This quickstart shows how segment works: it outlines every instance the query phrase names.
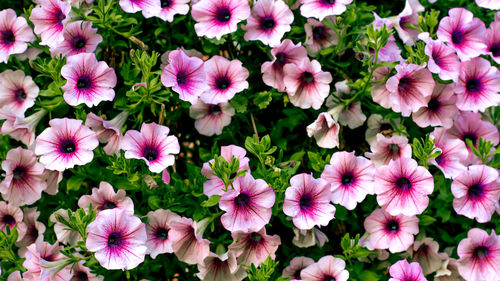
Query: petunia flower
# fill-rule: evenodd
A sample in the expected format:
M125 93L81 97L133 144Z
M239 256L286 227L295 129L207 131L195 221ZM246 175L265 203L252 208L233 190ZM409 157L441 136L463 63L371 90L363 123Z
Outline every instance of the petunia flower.
M234 252L238 263L247 265L254 264L258 266L262 263L269 257L274 260L276 251L281 243L281 238L277 235L267 235L264 227L261 230L247 233L243 232L232 232L233 243L228 246L229 250Z
M404 136L398 136L386 137L381 133L376 134L376 140L373 140L370 144L370 148L371 152L365 152L366 157L372 161L376 167L378 167L389 164L391 160L396 160L403 157L412 157L412 149L408 142L408 138Z
M486 32L486 39L485 37L488 52L492 59L498 64L500 64L500 21L495 21L490 24L490 25Z
M335 207L330 204L331 193L329 184L324 180L320 178L316 179L310 174L303 173L293 176L290 180L291 186L286 189L283 207L283 212L288 216L292 217L292 220L295 226L300 229L310 229L317 225L320 226L326 226L334 217L335 211Z
M236 261L235 255L230 249L229 251L220 255L215 254L211 253L206 257L198 265L199 273L195 275L201 280L209 280L240 281L246 277L246 273L242 266L238 265Z
M71 10L71 5L68 1L56 0L40 0L39 3L32 11L29 19L34 25L34 31L36 34L41 36L41 45L45 45L52 47L57 45L64 40L63 32L64 28L69 20L70 19L69 14Z
M173 165L175 161L175 158L173 154L179 154L180 148L177 137L168 135L169 131L169 128L155 123L143 123L141 127L141 131L131 130L127 131L121 142L121 149L125 151L125 158L130 159L143 159L148 166L150 171L154 173L161 173L166 168Z
M339 134L340 126L327 111L319 114L316 120L311 124L306 127L307 133L309 137L314 137L318 146L324 148L333 148L339 146Z
M430 133L430 137L434 139L434 146L441 150L441 154L435 158L430 160L431 164L439 168L443 173L446 178L454 178L467 169L463 163L468 156L468 152L464 142L456 138L450 138L446 132L446 128L435 128L433 132Z
M6 159L1 163L2 168L5 172L5 177L1 183L0 181L0 193L2 193L2 198L15 206L31 205L41 198L41 192L47 188L47 184L44 180L43 175L44 169L44 165L38 163L34 152L18 147L7 152Z
M476 4L480 7L493 10L499 10L500 8L500 2L496 0L475 0Z
M169 235L172 242L172 249L179 260L189 264L198 264L203 262L205 258L209 255L210 249L209 245L210 241L202 238L203 230L196 222L189 218L182 217L178 220L173 221L170 226Z
M329 183L332 194L331 195L331 201L336 204L339 204L345 207L349 210L353 210L356 206L358 202L362 202L367 194L373 194L373 182L375 169L371 161L361 156L355 156L354 152L338 151L331 156L330 164L326 164L320 177Z
M122 127L127 119L129 113L127 111L123 111L111 120L104 120L102 117L98 116L91 112L88 113L86 118L85 125L91 128L96 133L98 138L101 143L106 143L104 150L107 155L120 154L120 147L123 136L121 131Z
M98 62L94 53L80 53L67 58L66 63L61 70L61 75L65 78L67 82L62 88L64 91L64 99L69 105L74 106L84 103L89 107L96 106L102 101L111 101L115 98L115 93L113 89L116 85L117 79L114 69L109 67L107 63L103 61Z
M125 190L119 189L116 193L111 185L105 181L101 181L98 188L92 188L92 195L82 195L78 201L78 206L81 208L88 209L91 203L93 208L97 208L98 212L109 209L113 209L115 208L123 210L129 215L134 215L134 204L131 198L127 197Z
M429 58L428 64L427 66L430 72L438 74L439 78L443 80L451 80L455 82L458 80L458 76L459 72L456 70L460 68L460 62L458 58L454 49L448 46L443 42L439 40L433 40L428 37L428 33L426 37L421 35L418 37L422 39L427 43L425 47L424 52Z
M44 241L40 241L33 244L27 247L27 251L25 255L26 260L23 262L23 266L28 270L23 273L23 280L51 280L58 281L69 280L71 277L69 266L64 268L51 278L42 279L42 274L45 272L41 265L47 262L54 262L61 261L65 257L60 251L64 248L57 243L51 244Z
M368 117L367 124L368 127L365 132L365 138L366 142L370 144L376 140L376 135L380 133L385 136L389 136L389 137L393 134L395 129L400 125L402 119L398 118L385 119L379 114L373 114Z
M169 210L160 209L148 212L147 216L148 218L148 222L146 226L147 238L146 244L147 248L147 252L154 260L159 254L168 253L173 253L174 251L172 247L172 240L169 234L171 227L172 222L179 220L181 217L177 214Z
M161 11L157 8L162 6L161 5L160 0L120 0L119 3L120 7L127 13L135 13L139 11L142 11L143 16L147 18L157 15L157 14Z
M263 43L270 46L275 46L279 45L284 34L292 29L290 26L292 24L294 17L292 12L285 2L282 0L257 0L254 4L250 17L247 20L247 24L241 28L247 31L244 36L245 41L259 40Z
M20 141L29 147L31 147L35 140L35 131L36 127L48 111L44 109L41 109L31 115L27 117L21 117L15 115L16 113L2 109L0 112L0 119L6 119L2 125L0 129L0 133L3 135L8 135L12 138Z
M405 281L409 280L416 281L427 281L423 274L422 269L419 263L417 262L408 263L407 259L403 259L395 263L389 268L389 272L391 276L390 281Z
M393 216L401 214L408 216L420 214L426 209L429 202L427 195L431 194L434 188L434 181L432 176L428 170L418 165L416 161L410 158L403 157L396 160L391 161L388 165L384 166L378 167L375 174L375 192L377 195L377 202L382 208Z
M235 114L235 110L230 103L226 103L210 104L205 103L200 99L197 103L191 106L190 109L189 114L191 118L195 119L195 127L198 132L203 135L208 136L218 135L222 134L223 128L231 123L231 117Z
M8 228L12 230L15 226L18 233L18 237L16 241L20 241L23 237L26 232L27 228L26 224L23 221L23 214L22 210L18 207L9 203L3 202L5 201L0 201L0 230L7 234L6 229Z
M420 4L419 0L406 0L404 9L395 19L395 24L394 26L399 36L406 45L413 45L418 36L420 32L406 25L412 25L418 28L418 23L417 23L419 15L417 13L422 12L426 9Z
M96 220L90 223L87 228L88 236L86 240L86 246L89 251L94 252L95 258L99 261L100 265L107 269L133 269L143 262L147 249L145 245L147 238L145 224L137 217L128 215L124 209L116 209L104 210L98 213Z
M76 165L84 165L92 161L93 155L93 151L98 145L98 140L96 134L87 127L83 125L81 120L64 118L60 119L53 119L49 121L49 127L39 134L35 141L35 153L40 156L40 162L45 165L45 168L51 170L64 171L65 169L72 168Z
M500 270L500 240L493 230L489 236L486 231L478 228L473 228L468 231L467 238L462 239L458 245L457 249L457 253L459 257L458 264L458 271L463 278L469 281L496 280L498 279Z
M24 53L28 48L27 42L32 42L35 38L31 29L24 17L17 17L15 10L8 8L10 9L0 10L0 62L7 63L10 55Z
M9 69L0 74L0 108L6 110L16 116L23 117L26 110L34 105L35 100L39 93L39 87L34 82L31 76L26 76L22 70L13 71Z
M456 212L471 219L476 219L478 222L483 223L490 221L491 217L495 211L495 205L500 198L500 182L497 180L499 175L497 170L491 167L484 165L470 165L467 171L464 171L456 177L454 179L451 185L451 191L455 198L453 201L453 206Z
M351 4L353 0L302 0L302 5L300 8L301 15L307 18L312 17L316 18L322 21L325 17L335 15L340 15L346 11L346 5Z
M378 209L374 211L365 219L364 224L365 229L369 235L367 240L374 249L388 249L392 253L396 253L404 251L413 244L415 235L419 232L418 223L419 219L415 216L411 216L399 215L393 216L382 209Z
M44 233L46 229L45 225L41 222L37 221L38 217L39 217L41 212L37 211L37 206L32 208L24 208L23 222L26 226L26 231L24 236L20 240L15 243L19 248L18 252L19 256L24 257L28 246L34 243L41 243L44 237Z
M319 51L326 48L338 43L338 37L335 31L318 21L313 19L308 19L304 26L304 29L306 33L306 40L304 44L308 52L308 54L314 57L318 55Z
M419 126L423 128L430 126L442 126L449 129L453 124L454 117L459 113L456 104L456 97L453 92L453 88L447 84L436 83L430 99L427 105L422 107L417 111L412 114L413 121Z
M301 271L300 275L302 280L307 281L319 281L328 280L343 281L347 281L349 277L349 272L345 268L346 264L345 261L339 258L329 255L323 257L317 262L310 265Z
M160 18L164 21L173 22L175 14L186 15L189 11L189 0L161 0L159 1L154 1L153 4L157 6L153 9L147 9L143 10L143 15L147 18L154 16Z
M85 280L90 281L103 281L104 277L103 276L92 273L88 267L84 266L84 261L80 261L80 262L74 264L71 269L72 277L69 281L81 281Z
M336 115L332 112L340 111L337 118L334 116L334 119L338 119L339 123L344 126L348 126L351 130L359 127L364 123L367 118L363 113L361 107L361 101L352 102L347 106L343 105L345 104L335 102L333 96L343 100L352 97L353 93L351 89L347 84L346 80L338 82L337 82L336 81L335 86L336 91L328 98L326 102L326 106L330 108L329 112L333 115Z
M312 258L306 257L300 256L302 257L295 257L291 260L289 265L283 270L282 275L284 277L289 277L291 281L295 281L302 280L301 277L301 271L309 266L309 265L314 264L314 260Z
M92 53L97 49L98 44L102 42L102 36L97 33L97 28L92 28L92 22L84 21L76 21L74 22L68 23L63 32L64 40L58 44L51 47L50 50L52 56L57 56L55 55L61 54L64 56L69 56L78 54L83 53Z
M442 256L438 254L439 244L431 238L426 238L415 242L412 247L408 248L408 252L411 258L411 261L418 262L422 269L423 274L427 275L435 272L441 267L443 260Z

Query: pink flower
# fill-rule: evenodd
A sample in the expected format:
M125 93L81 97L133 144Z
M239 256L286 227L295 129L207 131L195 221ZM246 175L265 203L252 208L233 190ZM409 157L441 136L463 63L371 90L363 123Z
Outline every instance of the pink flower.
M423 274L422 269L418 262L407 263L409 262L405 259L399 261L394 264L389 268L389 272L392 278L389 279L389 281L405 281L409 280L416 281L427 281Z
M310 229L317 225L320 226L326 226L334 217L335 211L335 207L330 204L331 193L329 184L324 180L320 178L316 179L310 174L303 173L293 176L290 180L291 186L286 189L283 207L283 212L288 216L292 216L294 225L300 229Z
M319 114L316 120L306 128L309 137L315 136L314 137L316 140L318 146L324 148L333 148L338 146L339 142L338 138L340 127L339 125L328 112L324 112Z
M72 277L69 281L79 281L83 280L94 281L103 281L105 277L91 273L89 268L84 266L84 261L81 261L77 263L72 267Z
M231 123L231 118L235 113L234 108L228 103L206 104L202 100L198 100L198 102L190 107L190 111L189 113L191 118L195 119L195 127L198 132L203 135L207 136L220 135L225 127Z
M72 168L76 165L84 165L92 161L93 155L93 151L98 145L98 140L96 134L87 127L83 125L81 120L63 118L61 119L53 119L49 121L50 127L46 129L36 137L35 146L35 153L40 156L40 162L45 165L45 168L51 170L64 171L65 169Z
M267 45L274 46L279 45L284 34L292 29L290 26L292 24L294 17L292 12L285 2L282 0L257 0L255 3L250 16L247 20L247 24L241 28L247 31L244 36L245 41L255 40L259 40Z
M35 139L35 131L37 124L41 121L43 117L47 112L45 109L40 109L30 116L24 117L16 116L14 112L4 110L0 110L0 119L6 119L1 128L0 133L3 135L9 135L10 137L20 141L26 145L30 146L34 143Z
M67 25L64 30L63 33L64 40L60 43L51 47L50 51L53 56L60 54L65 56L69 56L78 54L83 53L91 53L95 51L99 43L102 42L102 36L97 33L97 28L92 28L92 22L85 21L75 21L77 22L72 22Z
M241 61L237 60L232 60L232 61L220 56L215 56L205 62L205 70L207 77L208 89L199 96L203 102L212 104L223 103L227 102L235 96L235 94L247 89L249 85L246 79L248 78L249 74L248 70L244 67L242 65Z
M224 182L219 178L213 174L213 171L210 165L215 161L213 159L208 162L204 163L201 172L204 176L208 179L203 185L204 194L208 197L215 195L223 195L225 187ZM243 170L247 170L250 174L249 159L246 155L246 151L244 148L234 145L230 145L228 146L222 146L220 155L229 163L233 157L239 160L239 167L237 173Z
M144 17L148 18L153 16L159 13L159 9L157 8L161 7L160 0L120 0L119 3L120 7L127 13L135 13L141 10L144 16Z
M306 40L304 44L309 54L314 57L318 54L320 50L324 49L338 43L338 37L335 31L318 21L313 19L308 19L304 27L306 34ZM333 20L328 18L329 22Z
M18 233L18 237L17 241L21 240L26 232L27 227L23 220L23 214L22 210L18 207L0 200L0 231L6 232L7 227L12 230L15 225Z
M321 66L319 62L315 60L311 61L307 58L305 58L298 64L286 64L284 67L284 81L288 95L292 104L304 109L311 108L318 110L321 106L328 95L330 90L329 84L332 80L332 77L330 73L321 71Z
M500 8L500 2L496 0L476 0L476 4L480 7L481 7L493 10L499 10Z
M495 21L490 24L490 26L488 30L487 28L486 35L486 39L485 37L488 52L493 59L498 64L500 64L500 21ZM499 3L500 5L500 2L496 1Z
M339 151L332 155L329 165L325 165L324 171L322 172L321 177L329 183L332 194L331 195L331 201L336 204L339 204L345 207L349 210L353 210L356 206L358 202L362 202L367 194L373 194L373 182L375 169L371 161L361 156L355 156L354 152Z
M169 235L172 242L172 249L179 260L189 264L193 264L202 263L207 256L209 255L210 249L209 245L210 241L202 238L203 229L200 230L196 222L189 218L182 217L178 220L172 222L170 226Z
M359 127L365 122L366 118L361 109L361 102L359 101L350 103L346 106L343 104L334 100L334 96L340 99L348 99L353 96L353 92L348 85L346 80L338 82L335 82L335 87L336 91L329 97L326 102L326 106L330 108L329 112L333 115L334 119L338 119L339 123L344 126L348 126L351 130ZM339 116L334 116L337 115L337 111Z
M374 249L389 249L390 253L395 253L404 251L413 244L414 236L419 232L418 223L419 219L415 216L411 216L399 215L393 216L382 209L377 209L370 214L365 220L364 225L365 229L369 234L368 241Z
M417 125L423 128L430 126L442 126L449 129L453 124L454 117L459 113L456 104L456 97L453 92L453 88L446 84L436 83L430 99L427 105L420 108L418 111L413 113L412 118Z
M62 88L65 92L63 96L65 101L70 105L75 106L84 103L89 107L96 106L102 101L111 101L115 98L115 93L113 89L116 85L116 75L114 69L109 67L106 62L102 61L98 62L94 53L81 53L67 58L66 63L61 70L61 75L68 81Z
M243 280L246 276L245 270L237 264L235 256L231 250L221 255L217 255L211 252L203 261L198 264L198 270L200 271L196 276L201 280L210 280L239 281Z
M35 39L32 31L30 27L27 23L25 17L17 17L15 10L8 8L10 9L0 10L0 62L7 63L11 54L21 54L27 50L28 46L26 42L30 42Z
M421 107L425 106L429 102L435 83L431 73L426 69L421 66L413 64L400 64L396 66L397 74L388 79L386 83L386 88L391 94L390 99L392 102L392 109L397 112L401 112L404 117L409 116L412 112L416 112Z
M460 62L458 58L454 49L448 46L443 42L439 40L433 40L425 37L426 44L424 53L429 57L428 66L429 71L433 73L438 74L439 78L443 80L452 80L456 82L459 74L457 70L460 66Z
M189 0L161 0L159 1L154 1L154 5L158 5L153 9L143 10L143 15L147 18L154 16L158 17L165 21L172 22L176 14L185 15L189 12ZM159 13L158 11L159 8Z
M99 188L92 188L92 195L82 195L78 201L78 206L81 208L88 209L90 204L92 204L92 208L97 208L97 212L105 210L117 208L125 211L129 215L134 215L134 204L131 198L127 197L124 190L120 189L115 193L113 187L108 183L104 181L100 181Z
M457 51L459 58L463 61L476 57L486 52L486 46L484 42L484 39L486 35L486 28L483 22L479 18L474 18L472 12L469 11L463 8L453 8L448 11L449 16L442 18L437 31L437 37L442 41L447 43Z
M426 9L419 3L419 0L405 0L405 6L402 12L396 17L395 22L395 28L399 36L405 44L413 45L417 37L420 32L406 25L412 25L418 28L418 23L417 23L419 15L417 13L422 12Z
M148 249L146 254L150 254L153 259L159 254L166 253L173 253L172 240L169 234L171 227L172 222L178 221L181 217L175 213L169 210L159 209L155 211L151 211L147 214L148 222L146 228L147 234L147 238L146 245Z
M302 6L300 7L301 15L307 18L312 17L316 18L322 21L325 17L333 15L339 15L346 11L346 5L351 4L353 0L302 0Z
M130 159L143 159L148 166L150 171L154 173L161 173L166 168L173 165L175 161L175 157L171 154L178 154L180 150L180 147L176 136L168 136L169 128L155 123L143 123L141 127L141 131L131 130L127 131L121 143L121 149L125 151L125 158Z
M477 143L480 137L491 142L496 146L499 142L499 133L497 128L489 122L481 120L481 116L479 113L467 112L461 112L457 117L452 128L448 129L447 132L450 137L460 139L466 144L467 139L471 140L472 144L477 148ZM466 145L469 152L468 158L463 160L465 164L473 163L478 165L480 163L480 159L474 155L470 148Z
M187 56L182 50L175 50L170 52L168 58L169 64L163 68L161 78L162 84L168 87L172 87L172 90L179 94L179 98L192 104L196 104L199 96L207 89L206 76L204 69L204 63L200 58Z
M456 212L469 218L474 219L481 223L489 222L495 210L495 204L500 198L500 182L498 181L498 171L495 169L485 165L470 165L468 169L457 176L453 181L451 185L451 191L455 198L453 201L453 206Z
M242 21L247 19L250 15L250 8L247 1L231 0L200 0L192 6L191 14L194 20L197 22L194 27L198 36L205 36L209 38L217 38L219 41L223 35L237 31L237 24Z
M275 258L275 253L282 241L278 235L267 235L265 227L260 230L248 233L240 232L232 232L233 243L228 246L229 250L234 252L238 263L247 265L254 264L258 266L269 257L274 260Z
M52 278L42 279L42 276L46 270L41 266L48 262L56 262L62 260L64 257L64 255L60 253L63 247L59 246L57 242L52 245L47 242L40 241L36 243L29 245L25 257L26 259L22 265L28 270L23 273L23 280L44 280L63 281L71 279L71 274L69 269L67 266L60 271Z
M95 258L99 261L100 265L107 269L131 269L136 267L143 262L147 248L145 244L147 238L145 224L137 217L128 215L125 210L119 209L112 209L108 210L104 210L98 213L96 220L89 224L87 228L88 236L86 242L86 246L88 250L95 253Z
M43 176L44 166L37 162L36 154L29 150L18 147L7 152L6 160L2 162L1 167L6 172L4 180L0 184L0 191L2 194L2 198L15 206L31 205L32 204L41 198L41 192L46 189L47 185L44 180Z
M460 72L459 79L455 88L455 92L457 93L457 107L463 111L484 111L489 107L500 105L500 94L498 94L500 87L500 72L497 68L492 66L488 60L478 57L462 63L460 67Z
M283 270L282 276L284 277L288 277L292 281L302 280L301 277L301 271L309 266L309 265L314 264L314 260L312 258L306 257L296 257L291 260L289 265Z
M273 61L267 61L263 63L261 67L261 71L263 74L262 78L265 84L274 88L281 92L285 92L284 75L283 68L285 64L289 63L298 64L303 59L307 57L307 53L304 47L302 47L300 41L298 44L294 44L290 39L285 39L281 44L275 47L270 51L273 57Z
M69 14L71 10L71 6L69 2L60 0L39 0L40 5L36 6L32 11L29 19L34 23L34 31L36 34L41 36L41 45L55 46L64 40L63 31L66 24L69 20Z
M376 136L376 140L371 142L370 147L371 153L366 151L365 155L373 162L376 167L378 167L389 164L391 160L396 160L403 157L407 157L408 158L412 156L412 149L408 142L408 138L404 136L399 136L385 137L383 134L379 133Z
M26 110L34 105L34 102L39 93L39 89L30 76L26 76L23 71L19 70L13 71L9 69L0 74L0 108L8 111L17 116L23 117Z
M24 215L23 222L26 226L26 231L24 236L20 240L15 243L18 248L19 246L18 254L22 257L24 257L28 246L34 243L41 243L43 240L43 235L46 229L44 224L36 220L40 216L40 212L38 212L36 207L31 208L23 208Z
M457 248L457 253L459 257L458 264L458 270L461 276L467 280L471 281L494 280L498 280L500 269L500 238L493 230L489 236L486 231L478 228L473 228L468 231L467 238L461 240Z
M418 165L416 161L410 158L403 157L390 162L389 165L377 168L375 175L375 192L377 195L377 202L383 209L393 215L397 215L402 214L408 216L420 214L426 209L429 202L427 195L431 194L434 188L434 181L432 176L427 169Z
M434 140L434 145L441 150L441 154L435 158L430 160L430 163L434 165L440 169L443 173L446 178L454 178L467 169L462 162L468 157L468 152L464 142L458 139L454 138L450 138L447 134L445 128L435 128L433 132L431 132L431 136Z
M236 178L230 187L234 188L223 193L219 201L219 205L220 209L227 212L221 216L221 221L224 227L231 232L240 231L247 232L258 231L264 227L270 220L272 213L271 209L275 201L275 196L274 191L264 180L260 179L255 180L248 172L245 176Z
M300 275L302 280L307 281L319 281L328 280L343 281L347 281L349 277L349 272L345 268L346 264L345 264L344 260L329 255L323 257L317 262L310 265L301 271Z
M125 111L119 114L111 120L104 120L102 117L98 116L91 112L87 114L85 125L91 128L96 133L98 138L101 143L107 143L104 150L107 155L120 154L120 149L121 141L123 137L121 130L123 125L127 119L129 113Z
M401 119L399 118L384 119L380 114L371 114L367 121L368 128L366 129L365 136L366 141L370 144L376 140L376 135L380 133L385 136L392 136L393 132L401 123Z

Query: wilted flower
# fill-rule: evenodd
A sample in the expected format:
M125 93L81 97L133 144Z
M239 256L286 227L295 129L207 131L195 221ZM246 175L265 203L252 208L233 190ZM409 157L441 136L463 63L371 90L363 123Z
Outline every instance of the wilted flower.
M338 146L339 142L338 138L340 127L339 125L328 112L324 112L319 114L316 120L306 128L309 137L315 136L314 137L318 146L324 148L333 148Z
M441 267L443 258L438 254L439 244L431 238L426 238L415 242L408 250L412 261L418 262L422 269L423 274L426 275L437 271Z
M47 242L40 241L35 243L28 246L27 250L25 257L26 259L22 265L28 270L23 273L23 280L52 280L56 281L68 280L71 278L71 274L69 268L67 267L64 268L51 278L42 279L42 275L46 269L42 268L42 264L49 262L57 262L62 260L65 256L60 252L63 247L58 245L58 241L52 245Z
M18 140L22 142L29 147L31 147L35 140L35 131L36 127L41 120L47 112L47 110L41 109L35 113L30 116L26 117L15 116L13 112L4 110L0 110L0 120L5 118L6 119L1 128L0 133L3 135L8 135L12 138Z
M203 226L200 229L196 222L189 218L182 217L178 220L173 221L170 226L169 235L172 242L172 249L179 260L189 264L198 264L203 263L204 259L209 255L210 249L209 245L211 241L201 238L204 230Z
M124 210L128 215L134 215L134 204L131 198L127 197L124 190L120 189L115 193L114 188L108 183L104 181L99 183L99 188L92 188L92 195L82 195L78 201L78 206L81 208L88 209L91 203L93 208L97 208L98 212L103 210L112 209L116 208Z
M22 257L24 257L28 246L34 243L41 243L43 240L43 235L46 229L45 225L42 222L36 221L40 214L36 207L31 208L24 208L23 211L24 213L23 222L26 226L26 231L24 236L20 240L15 243L18 248L19 246L18 254Z
M218 255L211 253L198 264L198 270L200 271L196 276L202 280L210 280L239 281L243 280L246 276L245 270L237 264L235 254L230 250L222 255Z
M314 264L314 260L312 258L306 257L296 257L291 260L289 265L283 270L282 276L290 278L291 281L301 280L301 271L309 266L309 265Z
M391 136L396 128L400 125L401 120L398 118L385 119L379 114L371 114L367 121L367 125L368 127L365 132L365 138L367 143L371 144L376 139L376 135L380 133L385 136Z
M71 229L63 223L59 221L60 218L69 221L68 210L64 209L59 209L51 214L49 218L49 222L55 223L53 227L58 241L64 244L75 245L78 241L82 241L82 238L78 232ZM71 210L70 212L74 214Z
M102 117L98 116L91 112L87 114L85 125L89 127L96 132L98 139L101 143L107 143L104 150L107 155L112 155L114 154L119 155L121 141L123 137L121 129L127 119L129 113L125 111L119 114L111 120L104 120Z
M378 133L375 140L371 142L370 147L371 152L366 152L365 155L373 162L376 167L378 167L389 164L391 160L396 160L403 157L411 157L412 153L412 149L408 142L408 138L404 136L398 136L386 137L382 134Z

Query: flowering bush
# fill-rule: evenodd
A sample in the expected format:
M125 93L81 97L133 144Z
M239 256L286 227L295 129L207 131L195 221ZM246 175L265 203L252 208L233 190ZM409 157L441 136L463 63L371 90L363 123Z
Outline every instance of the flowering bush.
M283 280L500 281L500 159L499 139L500 111L500 11L499 0L409 0L404 1L328 0L48 0L23 1L3 0L0 4L0 194L0 280L164 280L251 281Z

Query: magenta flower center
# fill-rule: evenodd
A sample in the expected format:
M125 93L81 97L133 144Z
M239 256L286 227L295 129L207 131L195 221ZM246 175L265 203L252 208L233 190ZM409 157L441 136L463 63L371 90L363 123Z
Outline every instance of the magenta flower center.
M157 149L149 146L145 148L143 152L143 156L146 160L151 161L153 161L157 159L159 154Z
M209 108L209 113L214 114L218 114L222 112L221 107L218 105L210 105Z
M408 77L402 77L399 81L398 87L398 91L401 92L407 91L411 86L411 79Z
M244 193L240 193L239 195L235 197L234 202L234 204L238 207L244 207L250 204L250 197L248 194Z
M82 271L78 271L73 274L73 279L71 280L78 281L87 281L89 280L88 277L87 273L86 273Z
M464 35L462 31L458 30L454 30L452 33L451 38L452 36L452 42L456 45L458 45L462 43L464 39L463 35Z
M343 173L341 180L343 185L345 186L349 186L354 183L355 178L354 177L352 172L348 172L344 174Z
M482 87L481 86L481 82L479 79L475 78L470 78L466 83L466 88L468 92L474 93L480 91Z
M261 18L260 25L261 23L261 28L264 30L268 30L274 28L275 26L275 22L273 17L272 16L269 16Z
M470 186L467 193L468 193L468 196L472 199L476 199L482 196L483 194L483 186L480 184L475 184L471 186Z
M333 276L329 275L325 275L322 280L325 281L334 281L336 280Z
M123 238L121 234L117 232L112 232L108 237L108 246L112 248L114 248L118 247L123 244Z
M107 200L105 201L104 201L100 208L101 210L112 209L116 208L117 206L114 202Z
M5 30L0 33L1 42L8 45L13 44L15 41L15 36L12 30Z
M216 15L216 18L219 22L224 23L228 22L231 18L231 14L229 9L225 7L221 8L219 8Z
M436 157L435 160L438 165L442 163L444 159L443 159L442 155L440 155Z
M324 26L315 26L312 31L313 35L313 39L316 40L324 40L326 37L326 31Z
M10 226L16 225L15 224L16 222L13 216L9 214L7 214L3 216L2 221L4 223Z
M61 11L63 10L58 9L55 13L55 18L57 22L57 24L62 26L63 25L62 22L65 18L66 20L66 14L65 16L63 12Z
M19 180L24 178L26 175L26 171L25 167L21 166L18 166L14 168L13 173L13 177L15 180Z
M172 5L172 1L170 0L161 0L161 7L163 8L167 8L171 6Z
M489 248L485 246L479 246L474 250L473 255L474 257L480 259L487 258L489 256L490 252Z
M314 82L314 75L310 72L306 71L302 73L301 78L303 83L306 84L310 84Z
M323 3L327 5L333 5L335 2L335 0L322 0Z
M489 50L493 55L495 57L499 57L500 55L500 44L496 44L492 45L489 49Z
M60 145L60 152L66 154L70 154L75 152L76 150L76 146L74 141L72 140L63 140Z
M299 205L301 210L306 210L313 205L313 201L310 195L309 194L305 194L303 195L302 195L299 201Z
M249 240L250 241L254 243L258 243L262 241L263 238L262 235L256 232L251 232L253 233L250 233L248 238Z
M17 89L14 93L15 99L20 102L24 101L26 99L27 95L25 92L23 88L19 88L21 89Z
M404 177L401 177L396 180L396 185L400 190L405 191L411 189L412 185L410 180L408 178Z
M386 230L389 232L393 233L398 232L399 228L399 222L395 220L391 220L387 222L386 226Z
M179 71L176 76L176 78L178 85L183 86L181 85L185 85L188 79L188 77L184 71Z
M79 50L86 46L86 38L80 35L76 35L72 40L71 44L74 49Z
M91 82L91 78L88 76L80 76L77 80L77 81L76 85L78 89L82 90L86 90L90 88L92 84Z
M432 111L436 111L438 110L440 106L440 102L436 99L432 98L429 102L428 105L428 109Z
M225 76L221 77L216 78L215 85L216 83L216 88L220 90L224 90L228 88L231 84L230 80Z
M473 133L465 133L462 138L465 143L467 138L468 139L471 140L472 143L475 147L477 140L477 136Z
M160 240L166 240L168 237L168 230L165 228L158 228L155 233L156 238Z
M287 63L287 59L286 54L282 52L280 52L276 54L276 59L274 63L274 65L280 67Z
M441 60L438 54L437 54L433 52L432 55L432 59L433 59L435 64L439 66L441 64Z

